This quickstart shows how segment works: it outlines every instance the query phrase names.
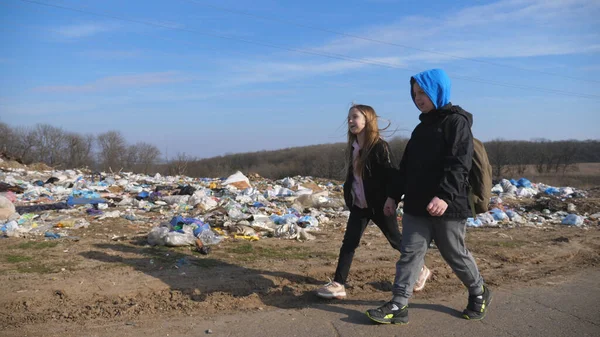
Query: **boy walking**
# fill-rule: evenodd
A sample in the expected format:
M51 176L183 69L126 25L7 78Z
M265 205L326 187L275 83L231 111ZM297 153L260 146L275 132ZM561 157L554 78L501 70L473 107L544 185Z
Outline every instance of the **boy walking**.
M492 297L480 274L475 261L465 245L466 219L470 216L468 175L471 168L473 156L472 115L461 108L450 103L450 79L442 69L431 69L411 77L411 95L415 104L420 111L420 122L414 130L408 143L397 171L390 171L390 184L386 192L388 197L384 207L385 215L394 212L397 204L404 194L403 239L401 245L401 259L397 261L392 300L380 307L366 311L367 316L375 322L403 324L408 323L408 301L424 261L424 257L430 241L434 240L442 256L469 291L468 306L462 313L465 319L479 320L484 318Z

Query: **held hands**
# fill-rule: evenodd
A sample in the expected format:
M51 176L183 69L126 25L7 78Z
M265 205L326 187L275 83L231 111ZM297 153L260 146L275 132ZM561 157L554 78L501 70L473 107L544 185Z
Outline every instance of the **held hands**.
M388 216L394 215L397 207L396 201L393 199L388 197L384 205L384 210L383 210L385 215Z
M434 197L430 202L427 207L427 210L431 216L442 216L445 212L448 206L448 205L444 200L437 198L439 197ZM387 201L386 204L387 206Z

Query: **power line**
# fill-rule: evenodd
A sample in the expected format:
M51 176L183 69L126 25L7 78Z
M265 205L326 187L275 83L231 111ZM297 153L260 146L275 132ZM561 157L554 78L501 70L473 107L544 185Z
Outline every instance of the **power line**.
M394 69L408 70L418 72L418 70L405 67L400 67L390 63L366 59L354 58L339 54L319 52L303 49L282 46L266 42L252 40L220 34L210 33L158 23L154 22L128 18L108 13L103 13L77 8L61 5L52 4L31 0L20 0L20 1L44 6L56 8L97 16L106 17L122 21L186 32L223 39L237 41L271 48L312 55L370 65L374 65ZM595 99L600 99L600 95L584 94L554 89L543 88L539 87L513 84L491 81L483 79L458 75L454 75L453 78L511 88L522 89L582 98Z
M349 38L371 42L386 45L404 48L447 57L455 59L480 63L499 67L510 68L522 71L527 71L551 76L560 77L576 80L595 83L600 83L600 81L575 77L566 75L552 73L539 70L524 68L516 66L499 63L467 57L458 56L446 53L405 45L352 34L337 31L325 28L308 25L292 21L250 13L246 11L222 7L195 0L179 0L187 2L221 11L268 21L278 22L298 27L324 32Z

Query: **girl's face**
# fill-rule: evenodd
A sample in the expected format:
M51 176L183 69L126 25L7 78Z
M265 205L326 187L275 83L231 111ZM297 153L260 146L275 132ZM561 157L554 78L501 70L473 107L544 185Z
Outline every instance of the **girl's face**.
M355 135L357 135L362 132L365 128L366 123L366 119L362 112L361 112L357 109L353 108L349 111L348 116L348 128L351 133Z
M415 82L413 85L412 89L415 95L414 100L418 108L422 113L426 113L435 109L435 108L432 102L428 96L419 85Z

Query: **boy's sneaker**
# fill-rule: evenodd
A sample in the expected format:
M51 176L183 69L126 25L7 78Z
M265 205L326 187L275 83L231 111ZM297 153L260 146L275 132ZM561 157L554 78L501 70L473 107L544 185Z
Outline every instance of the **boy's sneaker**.
M431 276L431 271L425 266L423 266L420 274L413 289L414 292L418 292L424 289L425 285L427 281Z
M487 286L483 285L484 291L482 295L471 295L469 296L467 308L463 312L463 318L470 320L480 320L484 318L492 299L492 295L491 292Z
M382 306L378 308L374 309L370 309L366 311L366 315L372 320L378 323L387 324L408 324L408 304L402 307L398 304L391 301L386 303Z
M346 297L345 286L334 281L330 281L330 282L326 284L322 287L317 290L317 296L328 299L343 299Z

